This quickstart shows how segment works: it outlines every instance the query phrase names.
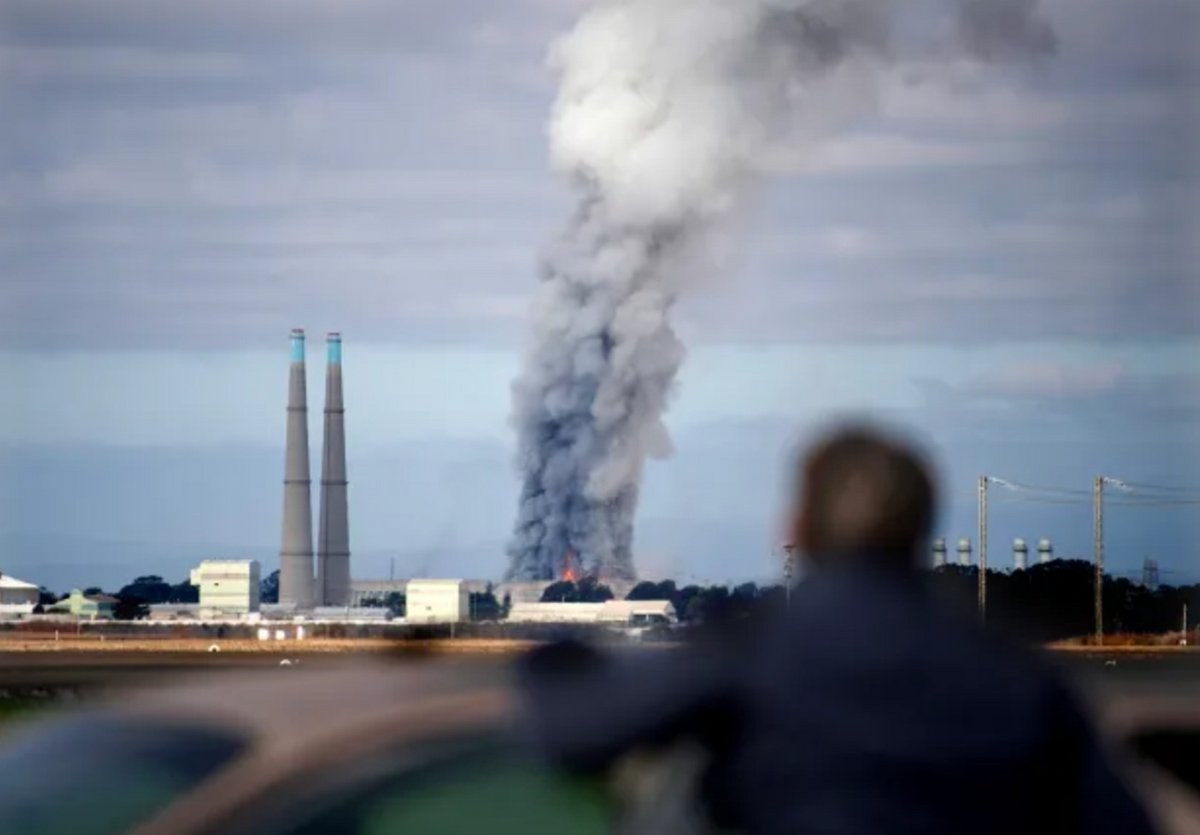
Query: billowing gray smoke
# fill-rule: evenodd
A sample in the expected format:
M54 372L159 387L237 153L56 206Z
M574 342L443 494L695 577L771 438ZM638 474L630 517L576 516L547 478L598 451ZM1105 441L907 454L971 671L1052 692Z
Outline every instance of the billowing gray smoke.
M607 579L633 579L633 521L645 460L669 454L670 444L662 418L685 351L667 319L673 300L703 273L698 251L714 225L737 208L777 148L810 138L847 97L871 100L861 86L898 59L891 17L902 3L892 0L604 0L595 4L553 50L552 61L562 81L550 128L552 159L579 191L578 211L546 257L543 281L534 305L532 345L514 389L522 490L510 552L510 579L557 578L568 564ZM947 33L958 47L945 60L968 55L987 60L1030 54L1053 46L1053 36L1028 0L957 0L937 18L944 28L929 39L932 45Z

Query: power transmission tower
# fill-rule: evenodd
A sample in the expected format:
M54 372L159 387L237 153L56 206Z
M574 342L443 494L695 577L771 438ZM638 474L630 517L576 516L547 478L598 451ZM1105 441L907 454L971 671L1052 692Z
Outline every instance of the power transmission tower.
M978 573L978 607L981 620L986 620L987 584L987 519L988 511L987 506L989 477L985 475L979 477L978 492L978 528L979 550Z
M1157 560L1147 557L1144 561L1142 575L1142 585L1150 591L1157 591L1160 583L1160 579L1159 568Z

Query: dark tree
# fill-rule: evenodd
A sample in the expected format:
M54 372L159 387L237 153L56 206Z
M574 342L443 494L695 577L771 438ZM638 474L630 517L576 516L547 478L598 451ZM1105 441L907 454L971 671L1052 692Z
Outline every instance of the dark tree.
M570 581L565 580L552 583L545 588L540 598L540 602L579 602L579 597L578 590L575 583Z
M116 597L123 599L127 598L137 600L146 604L159 604L168 602L172 593L172 586L156 575L147 575L135 579L132 583L121 588Z
M634 586L626 596L626 600L633 601L653 600L658 599L658 590L659 584L651 581L641 581Z
M578 602L603 602L615 598L612 591L608 586L601 584L595 577L585 577L577 583Z
M172 586L168 600L168 602L186 604L199 602L199 587L192 584L186 580L182 582Z
M728 589L723 586L712 586L700 590L687 602L683 616L686 621L701 623L717 620L727 617L731 607L730 603L731 597Z
M38 603L43 606L52 605L60 599L59 596L44 587L39 587L39 598Z
M99 587L91 586L93 587L88 587L83 590L83 596L94 596L104 594L103 590Z
M400 592L394 591L388 593L383 600L383 605L390 610L394 617L403 617L406 612L406 595Z
M150 612L147 604L138 598L125 596L119 596L113 608L113 618L120 620L134 620L146 618Z
M672 602L678 617L681 621L686 621L686 612L691 601L701 593L701 587L694 585L688 585L681 589L677 590L675 594L672 598Z
M277 568L260 581L260 601L264 603L277 604L279 599L279 571Z
M666 600L674 602L679 593L674 580L665 580L658 583L647 581L640 582L627 594L626 599L631 601L648 600Z
M487 590L470 594L470 607L471 619L477 621L492 621L500 619L502 611L500 603L496 598L491 584L489 584Z

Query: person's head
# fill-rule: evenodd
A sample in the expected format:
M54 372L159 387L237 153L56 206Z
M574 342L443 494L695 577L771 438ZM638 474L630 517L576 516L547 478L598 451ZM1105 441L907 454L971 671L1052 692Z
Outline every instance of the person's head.
M932 527L936 504L935 489L931 475L921 456L912 448L873 429L858 427L838 430L816 444L800 462L792 518L792 544L806 555L813 566L818 568L846 560L866 560L907 568L913 568Z

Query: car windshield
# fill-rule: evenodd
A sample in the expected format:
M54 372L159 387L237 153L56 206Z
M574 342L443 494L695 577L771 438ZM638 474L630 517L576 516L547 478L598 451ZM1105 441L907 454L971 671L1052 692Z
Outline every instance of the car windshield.
M245 741L228 731L152 721L96 716L80 718L13 742L0 753L0 817L5 835L107 835L125 831L191 789L240 752Z

